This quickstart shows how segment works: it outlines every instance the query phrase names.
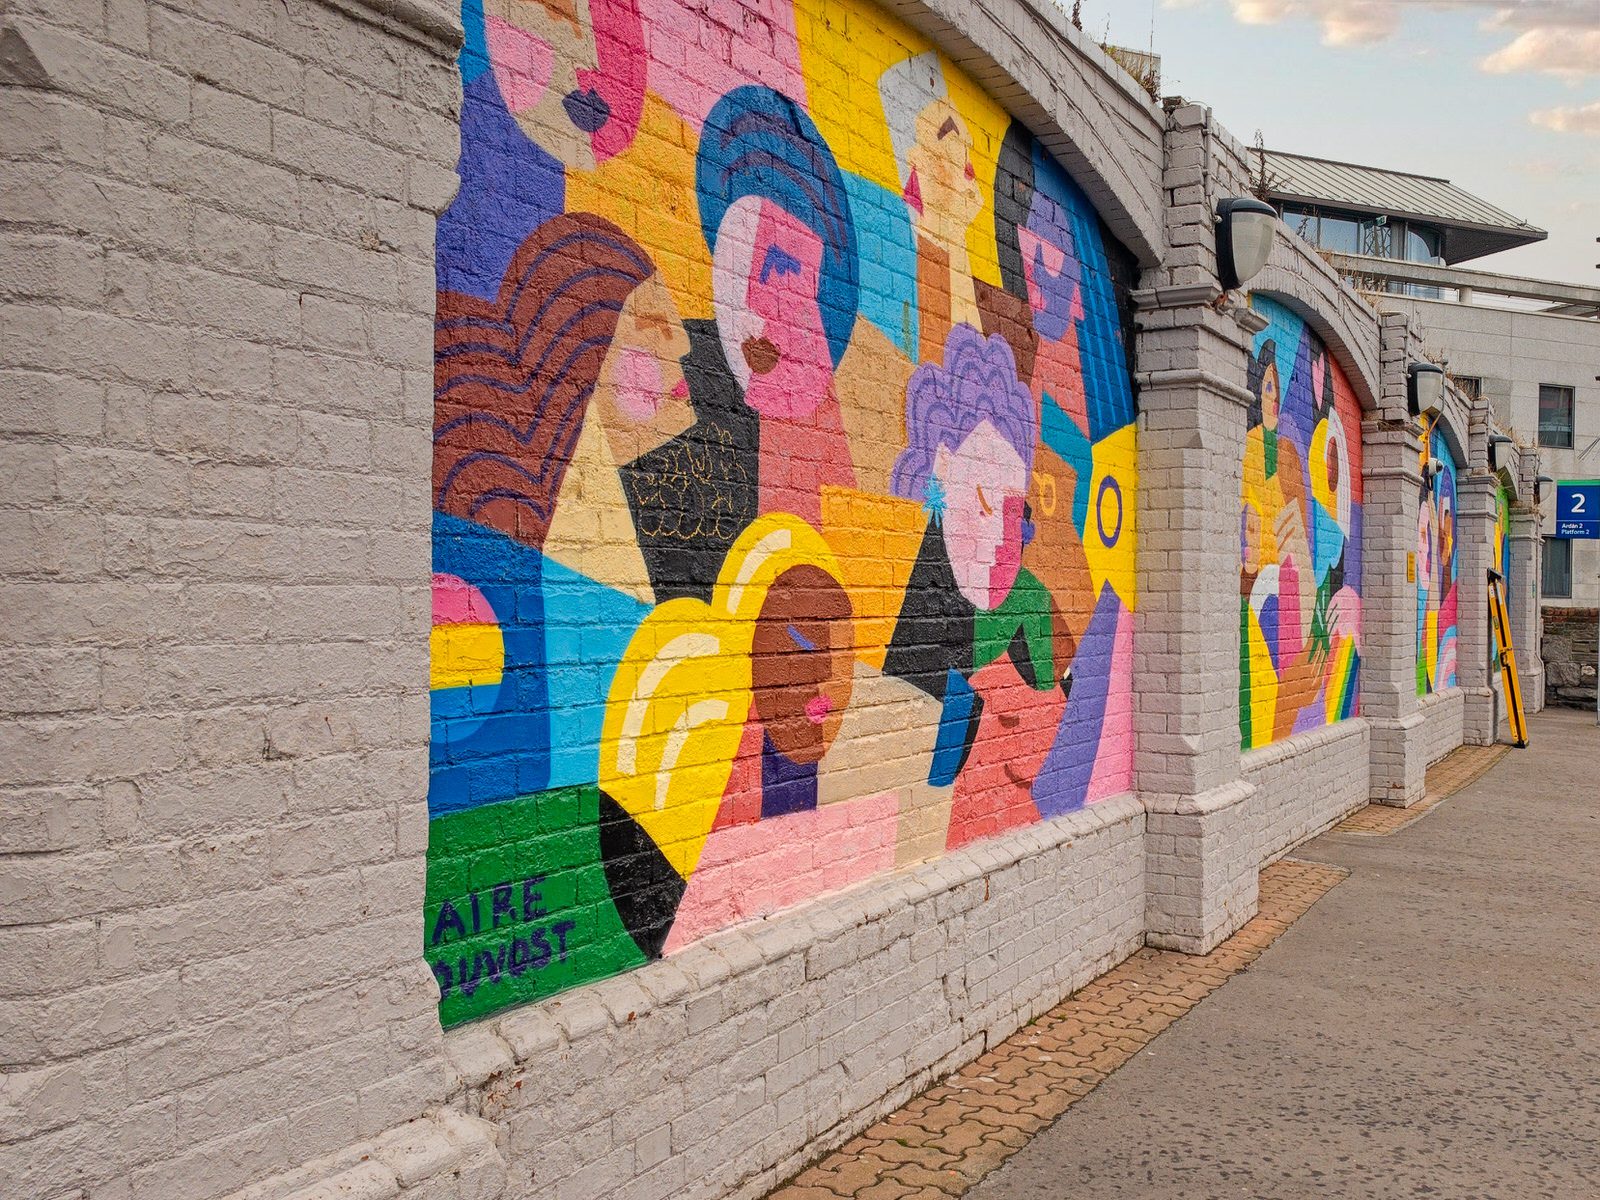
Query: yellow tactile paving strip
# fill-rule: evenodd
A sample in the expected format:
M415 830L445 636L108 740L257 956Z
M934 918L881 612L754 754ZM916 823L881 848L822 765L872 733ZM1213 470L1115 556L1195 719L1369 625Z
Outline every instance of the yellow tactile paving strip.
M1511 749L1507 745L1484 746L1462 746L1427 770L1424 799L1407 809L1372 803L1357 811L1334 827L1334 832L1373 836L1386 836L1410 825L1451 795L1476 781Z
M1348 873L1342 868L1285 859L1262 870L1258 915L1209 954L1196 956L1145 948L1019 1032L772 1193L769 1200L933 1200L961 1195L1209 994L1245 967Z

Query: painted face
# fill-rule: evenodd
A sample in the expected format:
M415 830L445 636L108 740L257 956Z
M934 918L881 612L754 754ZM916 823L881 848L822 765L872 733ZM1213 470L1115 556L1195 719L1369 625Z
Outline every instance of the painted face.
M1029 476L1021 456L987 419L979 424L953 453L943 446L936 452L934 473L942 489L944 509L942 525L946 551L960 592L980 610L992 610L1008 596L1020 567Z
M593 85L598 60L589 0L485 0L485 35L495 79L509 111L532 140L568 167L593 169L596 161L593 137L612 119L609 105Z
M1018 240L1036 330L1045 341L1060 341L1084 313L1080 283L1081 273L1069 227L1056 204L1047 198L1037 197L1029 225L1018 229Z
M689 342L676 307L659 274L654 274L632 291L624 305L596 385L594 401L598 405L615 461L619 464L632 461L689 428L695 420L680 360L689 352Z
M831 388L833 365L817 298L823 249L821 237L791 213L770 201L747 196L731 206L720 227L713 267L713 282L719 332L728 363L744 388L746 404L764 416L797 420L811 414Z
M1264 429L1275 432L1278 424L1279 408L1279 392L1280 382L1277 368L1275 364L1268 366L1264 372L1261 387L1261 401L1263 425Z
M853 687L853 627L851 603L839 583L819 567L804 565L785 570L772 584L759 615L752 645L752 680L757 714L774 746L794 763L818 762L837 736Z
M972 139L965 122L950 102L942 99L928 104L918 117L915 143L905 156L908 173L905 196L916 231L942 244L951 245L965 238L966 230L985 205L972 160Z

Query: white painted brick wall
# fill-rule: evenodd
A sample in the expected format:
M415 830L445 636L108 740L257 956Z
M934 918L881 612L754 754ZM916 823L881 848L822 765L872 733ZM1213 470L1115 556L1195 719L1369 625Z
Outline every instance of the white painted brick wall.
M455 79L449 50L305 0L14 0L0 14L0 487L0 782L18 813L0 839L0 1191L8 1197L209 1198L380 1133L443 1098L444 1072L432 981L417 955L425 824L433 215L453 186Z
M445 1042L459 1081L454 1103L505 1128L508 1158L531 1174L532 1194L564 1199L756 1196L1044 1011L1143 944L1145 894L1145 814L1133 797L1122 797L963 849L941 859L715 935L636 972L448 1033Z
M1463 744L1465 739L1464 726L1465 694L1459 687L1444 690L1419 699L1419 709L1422 719L1420 738L1422 743L1424 763L1430 765L1438 761Z
M1146 939L1203 949L1254 911L1256 868L1355 804L1367 770L1403 782L1461 732L1460 696L1389 701L1383 716L1304 735L1239 761L1236 646L1209 621L1234 603L1242 350L1238 321L1200 299L1156 303L1141 315L1140 370L1151 374L1141 482L1140 801L1120 797L715 937L633 973L442 1036L419 946L425 819L433 217L455 187L455 18L440 0L10 0L0 18L0 297L0 766L9 817L0 833L0 1176L7 1199L431 1197L753 1196L1120 960ZM1100 200L1122 199L1108 219L1164 289L1214 287L1211 204L1245 189L1245 151L1196 104L1160 114L1043 0L989 0L978 7L894 0L893 11L943 44L1029 122ZM1318 327L1391 420L1412 343L1403 320L1378 324L1301 244L1274 249L1278 286L1320 311ZM1384 561L1391 576L1364 581L1369 625L1405 596ZM1369 481L1369 526L1405 527L1406 512ZM1518 563L1536 579L1538 538L1524 523Z
M1247 811L1256 861L1263 864L1274 860L1368 802L1371 747L1369 723L1360 717L1308 732L1245 754L1243 764L1245 776L1256 786Z

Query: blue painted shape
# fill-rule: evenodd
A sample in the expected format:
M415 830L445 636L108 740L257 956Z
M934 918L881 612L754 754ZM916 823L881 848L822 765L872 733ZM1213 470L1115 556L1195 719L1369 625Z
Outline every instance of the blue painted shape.
M1328 571L1338 560L1344 548L1344 536L1339 527L1335 516L1313 497L1309 502L1312 515L1310 536L1315 576L1314 586L1324 579Z
M1280 669L1279 643L1280 627L1280 597L1276 594L1271 594L1264 600L1257 616L1275 673Z
M762 803L761 814L763 819L816 809L818 802L818 768L816 763L795 763L780 752L773 744L769 735L763 732L762 769Z
M542 587L544 642L549 712L549 788L594 783L598 777L598 753L607 697L616 670L631 639L649 611L649 607L633 597L598 582L555 561L544 560Z
M544 606L542 584L546 563L540 552L475 523L435 512L433 516L433 570L460 577L480 590L499 620L506 657L499 686L436 690L431 697L429 812L435 816L547 788L550 769L549 701L544 642Z
M1082 275L1081 292L1084 314L1078 325L1079 353L1085 391L1090 441L1096 442L1130 423L1135 415L1133 391L1127 361L1124 337L1102 235L1100 218L1086 194L1036 139L1033 146L1035 188L1067 213Z
M858 175L844 171L842 175L856 232L860 260L859 315L877 327L909 360L916 361L919 331L919 312L916 289L917 271L915 238L905 202L895 193Z
M1049 817L1078 809L1084 806L1099 748L1110 684L1110 672L1121 603L1110 584L1103 585L1093 614L1071 664L1072 688L1051 749L1033 785L1032 796L1042 816Z
M1075 480L1071 505L1072 519L1079 538L1083 538L1089 507L1089 493L1093 472L1093 456L1092 445L1073 419L1061 408L1052 395L1047 392L1043 395L1041 432L1043 443L1061 457L1074 470Z
M967 740L977 700L976 693L964 675L952 669L948 671L938 734L930 769L928 782L934 786L947 786L953 783L969 752Z

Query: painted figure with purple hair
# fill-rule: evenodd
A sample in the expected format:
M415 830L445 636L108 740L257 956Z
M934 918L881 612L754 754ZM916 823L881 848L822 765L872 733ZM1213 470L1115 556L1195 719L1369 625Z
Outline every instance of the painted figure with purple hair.
M1054 687L1049 594L1021 565L1022 551L1034 530L1027 498L1038 431L1033 397L1018 379L1013 351L1001 336L985 337L970 326L960 324L951 330L941 364L925 363L914 372L907 386L906 413L907 447L895 464L890 487L897 496L921 501L930 519L889 647L885 669L944 701L945 710L933 782L951 782L965 760L984 705L968 682L974 672L1008 653L1025 683L1041 691Z

